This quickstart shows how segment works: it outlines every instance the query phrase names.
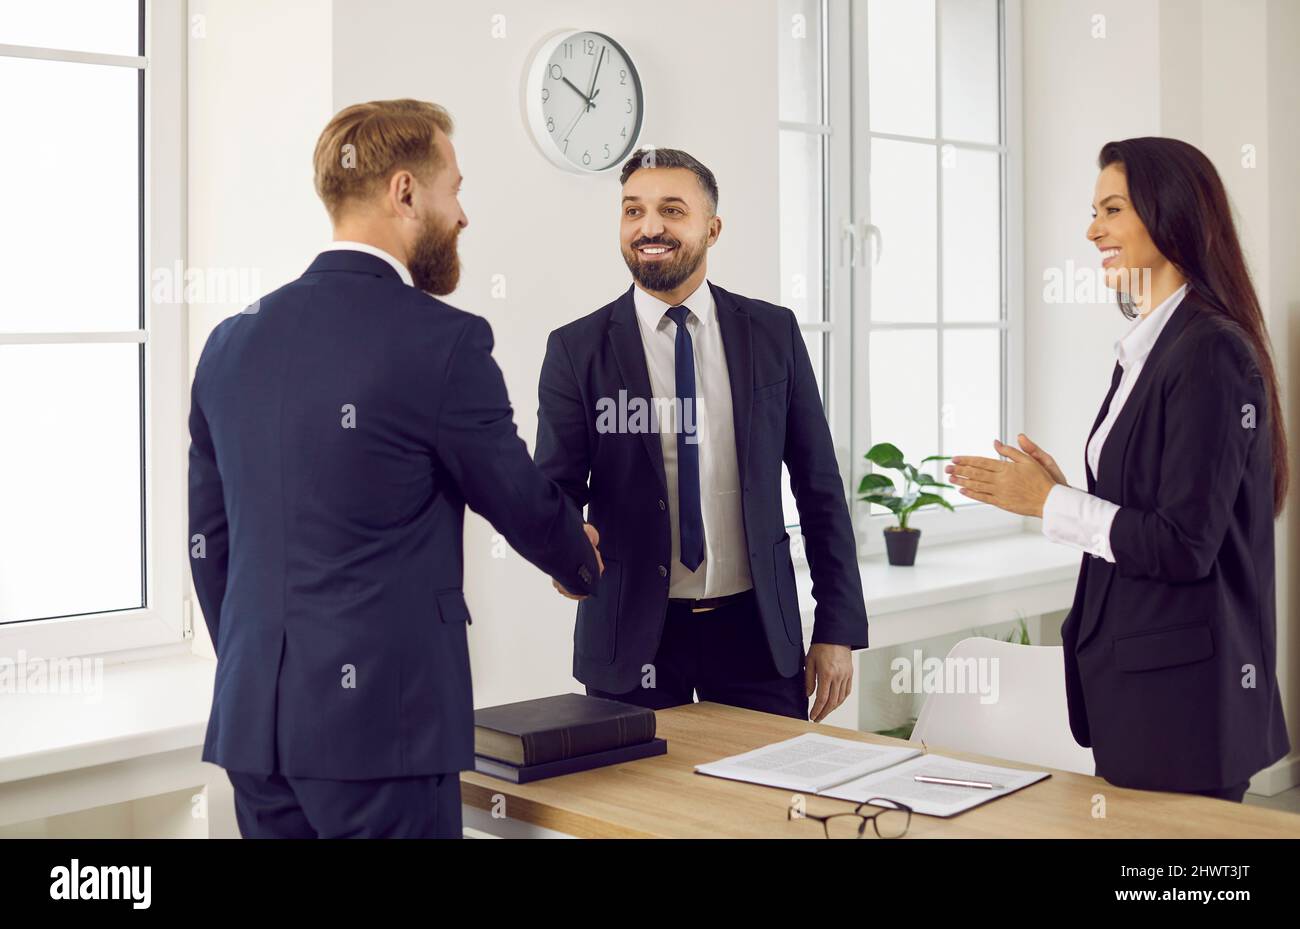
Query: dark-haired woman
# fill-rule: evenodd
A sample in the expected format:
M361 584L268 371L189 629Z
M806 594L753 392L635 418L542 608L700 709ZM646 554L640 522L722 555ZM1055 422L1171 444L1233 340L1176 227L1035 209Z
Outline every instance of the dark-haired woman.
M1240 802L1253 774L1287 754L1290 748L1275 673L1276 643L1273 523L1285 500L1289 472L1278 386L1260 305L1247 270L1222 182L1210 161L1192 145L1166 138L1136 138L1103 146L1089 235L1131 328L1116 344L1117 365L1086 445L1087 491L1070 487L1052 457L1022 434L1018 448L993 441L1000 459L956 456L946 470L965 495L1022 515L1042 516L1045 536L1084 550L1074 601L1062 628L1070 725L1078 743L1093 748L1098 774L1118 786L1202 794Z

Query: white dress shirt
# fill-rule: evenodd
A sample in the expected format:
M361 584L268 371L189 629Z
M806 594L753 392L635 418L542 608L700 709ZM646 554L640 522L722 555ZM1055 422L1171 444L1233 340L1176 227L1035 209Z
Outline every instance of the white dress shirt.
M1117 504L1073 487L1058 484L1051 489L1043 506L1042 529L1047 539L1075 547L1111 562L1115 561L1110 540L1111 525L1120 508ZM1086 449L1087 462L1096 478L1102 447L1136 382L1151 350L1167 322L1184 298L1187 288L1186 283L1146 316L1135 320L1126 334L1115 343L1117 359L1122 368L1121 377L1105 417L1091 438Z
M414 286L412 277L406 266L387 251L367 243L348 241L333 241L321 251L348 250L359 251L382 259L389 263L397 272L405 284L409 286Z
M632 292L656 410L666 479L671 529L672 553L669 597L695 599L725 596L752 588L742 510L730 380L715 303L707 279L681 304L690 310L686 324L692 340L695 372L695 416L698 441L701 509L704 533L704 559L695 572L688 570L680 560L676 417L672 414L676 393L675 360L676 324L665 314L671 306L635 286Z

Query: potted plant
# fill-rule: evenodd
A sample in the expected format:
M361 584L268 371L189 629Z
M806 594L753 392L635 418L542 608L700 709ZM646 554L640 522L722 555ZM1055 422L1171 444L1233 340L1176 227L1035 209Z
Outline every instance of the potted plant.
M904 461L902 453L895 445L883 442L875 444L864 457L875 466L900 471L904 480L902 494L897 492L895 483L889 476L874 472L864 476L858 488L859 499L865 502L878 504L887 508L898 518L898 525L887 527L884 532L888 561L890 565L913 566L921 530L908 527L908 517L917 510L932 505L940 505L952 511L953 507L944 497L928 488L943 488L952 486ZM932 455L921 460L921 465L931 461L948 460L949 456Z

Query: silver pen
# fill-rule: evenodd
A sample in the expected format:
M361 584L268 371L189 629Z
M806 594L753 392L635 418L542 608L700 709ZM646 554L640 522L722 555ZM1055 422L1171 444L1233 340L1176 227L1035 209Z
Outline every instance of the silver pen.
M924 775L915 775L915 781L934 784L985 789L1002 789L1005 785L984 782Z

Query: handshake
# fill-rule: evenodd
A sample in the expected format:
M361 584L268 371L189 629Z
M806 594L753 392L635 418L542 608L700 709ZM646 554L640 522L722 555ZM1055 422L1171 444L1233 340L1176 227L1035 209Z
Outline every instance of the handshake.
M603 564L598 547L599 539L599 534L595 527L590 524L584 523L584 529L596 555L599 572L603 575ZM587 598L588 595L577 595L570 592L553 578L552 583L556 590L562 595L570 599L579 601Z

